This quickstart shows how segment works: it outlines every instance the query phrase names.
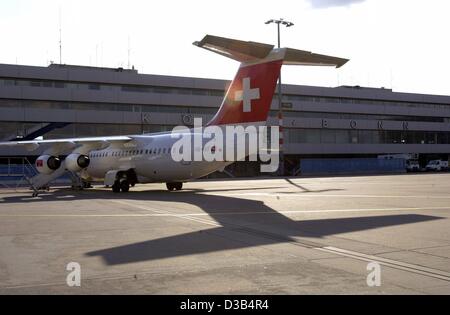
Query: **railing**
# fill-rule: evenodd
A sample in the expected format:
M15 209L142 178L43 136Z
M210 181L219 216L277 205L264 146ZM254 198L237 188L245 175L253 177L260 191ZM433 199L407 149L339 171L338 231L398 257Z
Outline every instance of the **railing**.
M60 168L50 174L40 174L29 160L25 157L0 157L0 187L3 187L16 190L20 187L27 186L33 191L33 197L37 196L40 191L49 189L49 183L66 185L71 183L73 189L82 189L87 187L87 183L83 182L79 175L71 171L68 171L65 167L64 161Z
M20 186L30 185L29 179L37 175L38 173L33 164L25 157L0 157L0 186L8 188L17 188Z

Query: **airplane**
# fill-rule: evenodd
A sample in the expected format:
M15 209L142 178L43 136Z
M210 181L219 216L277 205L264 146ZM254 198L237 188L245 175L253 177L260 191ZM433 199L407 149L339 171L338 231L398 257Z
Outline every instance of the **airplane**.
M169 191L182 189L183 183L197 179L224 168L235 161L230 160L216 161L174 161L171 155L176 140L170 131L152 134L43 140L1 142L0 146L24 146L29 152L41 147L45 149L42 155L36 159L35 166L41 178L35 186L41 186L61 175L67 170L77 174L86 182L103 180L105 185L111 187L113 192L128 192L130 187L138 183L163 182ZM268 44L233 39L210 35L206 35L201 41L193 42L195 46L214 52L240 62L239 68L217 112L205 126L265 126L282 65L332 66L339 68L349 60L290 48L276 48L272 45ZM38 190L32 185L34 191L33 196L37 196ZM188 133L193 134L196 130L188 129ZM60 156L67 156L63 160Z

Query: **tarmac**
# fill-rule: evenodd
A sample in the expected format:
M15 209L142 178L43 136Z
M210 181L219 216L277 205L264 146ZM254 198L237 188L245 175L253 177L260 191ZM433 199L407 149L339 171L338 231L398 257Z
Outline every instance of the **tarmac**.
M182 191L168 192L163 184L138 185L126 193L115 194L101 186L81 191L73 191L67 188L52 189L32 199L30 190L0 189L0 294L390 294L450 294L450 173L378 176L303 178L239 179L185 183Z

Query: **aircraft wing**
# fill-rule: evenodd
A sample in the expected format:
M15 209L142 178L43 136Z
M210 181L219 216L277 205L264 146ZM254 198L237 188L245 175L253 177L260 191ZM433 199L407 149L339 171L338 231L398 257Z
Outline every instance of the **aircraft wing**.
M82 151L88 151L96 149L104 148L114 143L119 143L123 144L134 140L134 138L130 136L112 136L108 137L98 137L76 138L59 139L41 140L13 141L4 142L0 142L0 147L23 147L29 151L33 151L42 146L45 146L50 153L54 154L61 154L69 150L72 150L78 147L83 147L86 149Z
M129 136L111 136L109 137L97 137L75 138L56 139L40 140L34 140L18 141L14 141L0 142L0 146L14 146L18 145L37 144L45 144L68 143L85 144L89 143L102 141L111 142L115 142L119 141L124 142L132 140L133 138Z

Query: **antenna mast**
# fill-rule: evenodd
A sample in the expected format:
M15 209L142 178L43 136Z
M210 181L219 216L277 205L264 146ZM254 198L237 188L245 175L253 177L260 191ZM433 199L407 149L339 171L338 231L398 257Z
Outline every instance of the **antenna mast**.
M62 64L62 33L61 10L61 6L59 9L59 56L60 62L58 63Z
M130 69L130 36L128 36L128 67L126 68Z

